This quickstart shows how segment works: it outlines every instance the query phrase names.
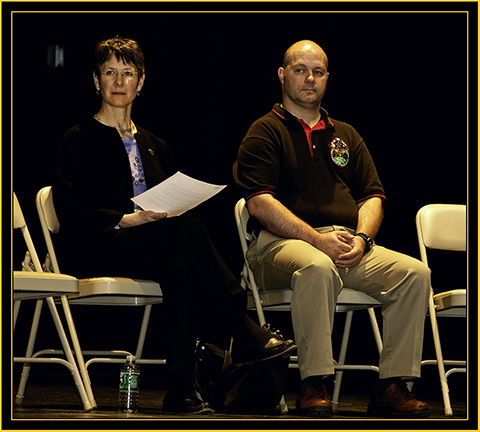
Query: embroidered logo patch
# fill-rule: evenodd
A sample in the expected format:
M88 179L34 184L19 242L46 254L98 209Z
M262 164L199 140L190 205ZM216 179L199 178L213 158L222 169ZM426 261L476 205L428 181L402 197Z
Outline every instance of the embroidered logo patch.
M330 154L333 162L338 166L343 167L347 165L349 161L349 148L347 144L337 137L328 145L331 149Z

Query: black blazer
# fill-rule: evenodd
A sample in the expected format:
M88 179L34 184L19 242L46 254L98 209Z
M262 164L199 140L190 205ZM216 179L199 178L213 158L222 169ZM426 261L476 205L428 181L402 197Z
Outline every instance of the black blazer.
M60 247L64 246L67 262L82 261L82 268L88 254L90 264L108 251L109 241L116 234L114 228L121 219L123 215L134 211L132 178L128 156L121 138L115 129L101 124L92 118L88 118L66 132L59 146L55 167L55 175L52 189L55 208L60 221ZM137 126L138 131L135 135L143 163L147 188L153 187L176 172L173 156L166 143L141 127Z
M67 131L60 144L57 157L53 190L54 203L61 223L61 229L70 229L81 230L96 235L107 232L119 222L123 215L134 211L134 205L130 198L133 196L133 184L128 156L121 138L115 129L103 125L92 119L88 119ZM137 126L138 131L135 135L139 148L145 173L147 188L153 187L176 172L172 154L165 142L144 129Z

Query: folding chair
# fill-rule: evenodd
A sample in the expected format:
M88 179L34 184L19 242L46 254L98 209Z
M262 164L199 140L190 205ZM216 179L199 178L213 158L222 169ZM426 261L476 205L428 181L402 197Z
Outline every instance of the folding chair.
M62 274L54 274L44 273L16 195L12 194L14 203L13 211L14 215L13 228L21 230L27 247L26 259L23 263L23 271L14 271L13 289L14 299L14 307L13 328L15 329L21 303L24 300L36 300L36 304L25 357L13 357L13 362L24 363L21 380L16 398L16 405L23 405L26 382L32 363L53 363L65 366L71 373L80 396L85 411L90 411L93 407L88 397L54 301L53 297L65 299L67 295L78 294L79 286L78 280L74 277ZM33 352L40 320L41 312L44 300L46 300L64 351L56 351L65 355L66 359L57 357L41 358ZM68 304L62 301L66 315L68 312Z
M466 228L467 218L465 205L439 204L430 204L421 208L416 215L416 225L421 258L422 262L428 266L427 249L433 249L453 251L466 251ZM437 321L437 317L461 317L466 318L466 289L455 289L435 294L432 288L429 299L429 311L436 356L436 360L422 360L422 365L438 364L438 368L444 404L445 416L453 416L450 400L447 380L450 374L458 372L466 373L466 361L454 360L444 360L443 357ZM445 366L450 366L449 370L446 373ZM459 368L453 366L464 366Z
M361 292L344 287L338 298L335 312L346 312L346 318L338 361L334 362L335 372L335 381L332 399L332 408L334 412L338 410L338 403L342 378L344 370L363 370L379 372L378 366L372 365L359 365L345 364L345 360L353 315L353 311L367 308L375 340L380 355L383 346L374 308L380 306L380 302ZM250 216L244 199L240 199L235 206L235 218L239 236L244 258L244 264L242 272L242 287L247 287L251 292L248 304L250 308L255 308L261 325L266 324L264 310L290 311L290 306L292 294L292 290L262 290L257 284L246 258L246 253L253 238L252 234L247 231L247 224ZM291 356L290 368L298 368L298 360L297 356ZM279 405L282 412L288 411L283 398Z
M121 306L140 306L145 307L135 354L137 364L166 364L166 359L146 359L142 358L143 349L152 307L153 304L163 303L163 295L159 284L153 281L116 277L98 277L94 278L79 279L79 293L68 296L68 304L74 305ZM47 247L47 258L44 266L47 271L60 272L58 261L54 249L51 233L58 233L60 224L55 211L51 186L41 188L36 197L36 205L43 233ZM94 363L124 363L127 356L132 354L125 350L81 350L75 329L71 327L71 334L78 360L80 370L85 381L89 382L87 368ZM94 356L85 363L82 355Z

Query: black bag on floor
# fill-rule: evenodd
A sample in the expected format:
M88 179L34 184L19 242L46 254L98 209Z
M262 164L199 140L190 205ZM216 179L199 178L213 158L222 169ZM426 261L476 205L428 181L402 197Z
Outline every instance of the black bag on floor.
M198 342L196 350L196 357L194 378L195 388L210 405L219 413L240 413L244 414L261 413L267 413L275 408L282 396L285 376L289 361L289 357L285 358L280 356L272 359L251 363L235 364L232 360L231 352L211 344Z

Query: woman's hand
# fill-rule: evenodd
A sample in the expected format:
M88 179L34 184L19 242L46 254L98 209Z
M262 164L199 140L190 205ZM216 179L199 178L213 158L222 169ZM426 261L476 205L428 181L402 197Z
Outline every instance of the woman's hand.
M168 214L164 212L159 213L159 212L141 210L134 213L124 215L118 225L122 228L128 228L159 220L166 218Z

